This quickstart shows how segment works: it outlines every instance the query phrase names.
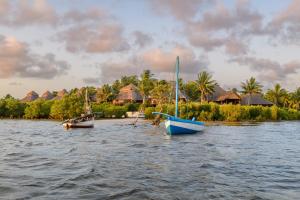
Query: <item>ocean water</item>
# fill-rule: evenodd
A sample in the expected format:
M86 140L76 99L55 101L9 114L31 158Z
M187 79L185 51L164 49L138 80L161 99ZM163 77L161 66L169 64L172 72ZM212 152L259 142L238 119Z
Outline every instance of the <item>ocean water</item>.
M129 125L133 120L103 120L95 121L95 128L66 130L57 122L51 121L0 120L0 199L170 199L276 199L281 200L300 199L300 122L272 122L234 126L222 125L208 126L204 132L192 135L170 137L165 134L163 127L152 127L148 121L139 121L137 127Z

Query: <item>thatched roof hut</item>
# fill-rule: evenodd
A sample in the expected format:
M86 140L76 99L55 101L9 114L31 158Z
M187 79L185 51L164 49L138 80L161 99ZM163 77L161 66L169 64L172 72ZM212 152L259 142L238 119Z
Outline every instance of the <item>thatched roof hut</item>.
M239 104L241 100L241 99L240 95L235 92L231 91L229 91L224 94L218 97L216 101L217 102L221 104L225 104L223 103L227 104L230 103L235 104Z
M27 94L23 99L20 100L23 102L30 102L35 100L39 98L39 96L35 91L31 91L28 93Z
M139 91L137 87L135 85L131 84L128 85L120 89L120 91L116 98L113 102L115 104L123 104L127 102L142 102L143 100L142 96Z
M48 100L50 100L54 98L53 94L51 92L47 91L44 93L43 94L41 97L41 99Z
M58 100L62 99L64 96L68 94L67 90L63 89L64 90L59 91L56 96L55 99Z
M241 97L241 105L257 105L268 106L272 106L273 104L273 103L267 100L265 100L261 94L255 94L249 95L251 94L246 94Z
M214 90L213 94L209 95L208 95L207 99L209 102L214 101L212 102L216 102L219 97L226 94L226 91L224 89L217 85L214 86Z

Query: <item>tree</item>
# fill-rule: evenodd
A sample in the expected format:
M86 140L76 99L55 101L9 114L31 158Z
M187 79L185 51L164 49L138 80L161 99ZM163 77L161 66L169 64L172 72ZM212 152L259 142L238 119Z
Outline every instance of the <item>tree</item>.
M152 99L156 99L158 102L158 104L165 103L166 103L170 100L171 96L170 92L171 87L170 86L165 80L161 80L156 82L153 89L151 90L150 94L152 98Z
M188 82L182 86L184 88L182 89L185 95L187 95L188 98L192 101L198 101L200 97L200 93L197 91L199 91L197 83L193 81L190 81Z
M113 90L111 86L107 84L104 84L102 87L97 89L96 98L98 103L106 102L111 101L112 101L114 95L113 94Z
M144 70L144 71L141 75L140 80L138 85L139 91L140 89L141 94L143 97L143 104L145 104L146 99L149 95L151 90L153 89L154 85L152 77L153 75L150 70Z
M64 96L62 100L55 100L51 108L50 115L51 118L63 120L62 119L72 118L75 117L80 116L83 112L84 99L82 95L79 96L75 93Z
M39 99L32 102L31 101L27 107L26 106L24 117L28 119L36 119L45 118L49 118L49 116L52 104L53 104L53 101L49 100L45 100Z
M300 108L300 87L298 88L293 92L289 94L289 107L295 109L299 110Z
M248 102L248 106L250 104L250 100L252 95L254 94L258 94L262 92L262 87L263 87L259 82L258 83L254 77L252 77L248 80L245 81L247 82L243 82L241 83L242 91L243 94L249 94Z
M116 96L119 92L121 88L121 82L118 80L117 80L112 84L111 88L112 86L113 94L116 94Z
M122 87L126 86L130 84L135 84L133 85L138 86L138 82L139 82L137 77L136 75L132 75L130 76L122 76L120 81L121 85L121 87Z
M6 112L5 116L11 118L19 118L23 116L25 108L25 104L22 103L18 100L10 96L5 98L5 102Z
M272 102L278 106L283 106L284 102L284 98L288 99L287 96L288 96L287 91L280 86L280 84L276 84L274 87L274 89L269 89L267 92L265 96L267 100L271 101Z
M6 108L6 102L4 98L2 99L0 99L0 118L3 117L7 116L6 115L6 111L7 113Z
M207 95L212 94L214 92L214 88L217 84L215 80L212 80L212 77L208 72L204 71L198 74L198 79L196 81L198 88L201 94L201 102L202 102L206 101L207 97Z

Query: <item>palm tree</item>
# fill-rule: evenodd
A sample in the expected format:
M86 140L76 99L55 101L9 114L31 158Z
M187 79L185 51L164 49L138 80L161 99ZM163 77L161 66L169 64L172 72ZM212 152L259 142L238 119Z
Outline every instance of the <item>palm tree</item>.
M300 108L300 87L296 89L295 92L290 93L290 106L291 108L299 110Z
M150 93L152 98L158 100L158 104L165 103L167 103L170 98L170 84L163 80L156 82L153 89L152 89Z
M207 99L207 95L212 94L214 91L214 89L217 84L215 80L212 80L212 75L205 71L198 73L198 79L196 80L197 86L201 94L201 103L205 101Z
M248 102L248 106L250 103L250 99L253 93L254 94L260 94L262 91L262 87L263 87L259 82L258 83L254 77L252 77L244 83L243 82L241 83L242 91L243 94L249 94Z
M284 101L284 99L286 103L285 97L286 99L287 95L287 91L286 90L282 88L280 84L276 84L274 87L274 89L269 89L266 94L266 99L267 99L272 102L278 106L283 106Z
M107 84L105 84L100 88L98 88L96 94L96 98L98 103L104 102L111 101L113 97L113 91L111 86Z
M138 87L143 97L143 104L145 104L146 98L147 97L149 96L150 92L153 88L154 87L153 80L152 78L153 74L151 74L150 70L144 70L144 71L141 75L141 79L138 84Z

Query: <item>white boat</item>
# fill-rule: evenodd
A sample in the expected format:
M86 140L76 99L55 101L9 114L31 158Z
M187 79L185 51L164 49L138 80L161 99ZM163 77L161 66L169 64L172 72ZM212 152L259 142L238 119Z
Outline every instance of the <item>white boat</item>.
M94 126L94 115L92 114L88 115L84 115L80 117L66 120L65 122L64 120L63 126L68 129L69 128L93 128Z
M205 127L203 122L197 121L195 121L194 117L192 120L186 119L182 119L178 117L178 87L179 63L179 58L177 55L176 64L176 92L175 111L175 116L172 116L165 113L157 112L153 112L153 114L163 115L163 116L167 117L167 120L165 120L165 126L168 134L170 135L187 134L191 134L199 132L204 130Z
M93 128L94 126L94 115L92 112L91 108L89 104L88 97L87 89L86 88L85 103L85 114L83 114L79 117L67 120L62 123L64 127L68 129L69 128Z
M145 118L145 114L142 112L137 112L139 111L135 112L126 112L127 117L130 118Z

